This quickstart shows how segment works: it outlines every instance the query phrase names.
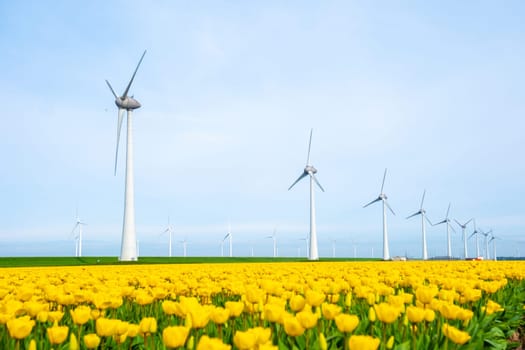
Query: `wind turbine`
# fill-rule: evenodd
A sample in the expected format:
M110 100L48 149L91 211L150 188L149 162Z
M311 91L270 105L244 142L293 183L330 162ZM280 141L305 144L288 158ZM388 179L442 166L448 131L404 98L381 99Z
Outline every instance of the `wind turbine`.
M475 235L476 235L476 258L479 258L480 256L479 241L478 236L480 232L481 231L478 231L476 227L476 222L473 218L474 230L470 236L469 235L469 239Z
M120 97L116 94L108 80L106 82L115 98L115 103L118 108L117 138L115 158L115 168L114 173L116 174L120 133L123 120L124 111L127 111L127 132L126 155L125 197L122 237L120 260L125 261L137 260L138 255L136 239L135 222L134 191L133 151L133 139L132 134L133 130L132 119L132 111L141 107L141 104L131 96L128 96L129 90L146 52L145 50L124 92Z
M336 253L336 249L335 245L337 241L334 238L332 241L331 239L332 247L332 258L335 258Z
M170 219L168 216L168 224L166 228L163 232L162 234L168 233L169 237L169 248L168 246L169 257L172 257L172 241L173 227L170 223Z
M306 237L302 238L301 238L298 240L305 241L305 247L306 245L305 249L307 257L309 257L309 240L307 235Z
M187 239L185 236L184 240L178 242L181 243L182 243L183 249L183 257L186 257L187 255Z
M273 256L274 258L277 257L277 253L276 238L276 229L275 227L271 236L267 236L266 238L272 238L273 242Z
M426 227L425 220L432 225L432 224L426 215L426 211L423 207L424 200L425 198L426 190L424 190L419 211L418 211L411 215L406 218L407 219L419 215L421 215L422 228L422 239L423 243L422 250L422 259L427 261L428 257L427 247L426 232Z
M78 216L77 212L76 218L76 222L71 232L71 235L73 235L78 226L78 235L74 238L76 239L75 246L75 256L77 257L81 257L82 255L82 226L88 225L86 223L82 222Z
M299 177L288 189L289 191L296 184L306 176L310 176L310 234L309 236L310 248L308 251L308 260L319 260L316 229L315 212L314 189L314 181L320 189L324 192L323 188L315 176L317 172L316 168L310 164L310 156L311 144L313 129L311 129L308 149L307 160L306 165L303 172Z
M449 203L445 219L433 225L434 226L445 223L447 228L447 255L448 259L452 259L451 244L450 229L452 229L455 233L456 231L455 230L450 223L451 221L449 218L449 214L451 203Z
M228 228L228 232L226 236L224 237L222 242L223 242L227 239L229 239L229 256L232 257L232 239L231 226L229 223ZM222 247L221 245L221 249L222 251Z
M458 220L454 219L455 222L461 227L462 231L462 237L464 245L464 259L467 259L468 257L467 244L467 240L465 231L467 226L473 219L472 218L463 224L461 224Z
M387 195L383 192L385 180L386 178L387 170L385 167L385 170L381 188L379 196L375 199L369 203L364 205L363 209L374 203L382 200L383 208L383 260L390 260L389 245L388 241L387 224L386 207L395 215L394 211L392 209L389 205L387 201Z
M497 261L496 244L496 239L500 239L497 237L495 237L492 233L492 236L488 243L493 242L493 251L494 259L492 260Z
M490 259L490 257L488 245L488 236L492 233L492 229L487 232L485 232L480 229L480 233L483 234L484 238L485 246L485 259L488 260Z

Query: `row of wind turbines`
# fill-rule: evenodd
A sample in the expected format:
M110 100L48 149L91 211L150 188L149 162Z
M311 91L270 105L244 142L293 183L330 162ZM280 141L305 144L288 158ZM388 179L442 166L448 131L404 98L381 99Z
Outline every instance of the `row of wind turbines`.
M142 106L133 96L129 96L130 88L147 51L144 51L122 95L118 96L107 79L106 83L114 97L118 112L114 174L116 176L120 136L125 111L127 115L126 144L126 158L124 204L123 226L122 231L120 261L132 261L138 259L138 249L135 225L133 143L133 111ZM310 232L306 239L308 244L308 260L319 260L317 238L315 208L315 185L325 192L315 175L318 171L310 162L310 154L313 129L310 134L306 164L303 172L288 189L289 191L304 178L308 176L310 180ZM386 168L380 192L378 197L363 207L367 207L376 202L381 201L383 206L383 260L390 260L389 245L387 229L387 208L395 215L387 200L387 195L383 192L387 172ZM424 191L419 211L409 216L408 219L421 214L422 226L422 259L428 259L426 236L425 221L430 222L423 207L425 193ZM488 258L488 243L494 241L494 251L496 237L492 236L488 242L487 238L491 231L486 232L476 229L474 221L474 231L471 236L476 235L477 255L479 256L478 234L483 234L485 238L485 257ZM449 216L450 204L445 219L433 225L446 224L447 232L447 257L452 259L450 236L451 222ZM82 227L86 224L79 221L78 216L74 231L78 228L76 251L77 256L82 256ZM228 232L221 242L221 254L223 254L223 244L228 238L229 242L229 253L232 257L232 234L229 226ZM472 219L463 224L457 222L463 230L464 252L464 258L468 257L466 245L465 229ZM172 240L173 228L169 225L165 232L169 234L169 255L172 255ZM274 256L276 254L275 231L273 235L274 243ZM186 238L183 242L184 250L186 256Z

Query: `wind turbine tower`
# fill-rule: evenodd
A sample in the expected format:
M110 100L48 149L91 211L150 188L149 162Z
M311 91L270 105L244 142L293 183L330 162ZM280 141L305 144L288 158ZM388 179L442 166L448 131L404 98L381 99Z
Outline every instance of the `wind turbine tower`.
M77 257L81 257L82 255L82 243L83 237L82 226L88 225L86 223L82 222L78 216L77 212L76 218L76 222L74 227L71 232L71 236L73 234L78 227L78 235L74 238L76 239L75 246L75 256Z
M382 201L383 207L383 260L390 260L389 245L388 239L387 224L386 207L395 215L394 211L392 209L389 205L387 201L387 195L383 192L385 180L386 179L387 169L385 169L384 175L380 192L379 196L375 199L369 203L364 206L363 208L367 207L375 202Z
M464 259L467 259L468 257L467 243L467 239L465 231L467 226L473 219L468 220L466 223L462 224L458 221L459 220L454 219L457 224L461 227L462 231L462 237L464 245Z
M301 180L308 175L310 178L310 234L309 236L310 248L308 252L308 260L319 260L317 238L315 215L314 182L324 192L323 188L317 179L315 175L317 173L317 169L310 164L310 154L312 137L313 129L311 129L309 143L306 165L303 172L295 182L290 186L288 190L292 188Z
M276 229L275 227L271 236L267 236L266 238L272 238L273 242L273 256L274 258L277 257L277 253L276 236Z
M426 216L426 212L423 208L424 199L425 199L426 190L424 190L419 211L407 217L406 219L419 215L421 215L422 229L422 259L427 261L428 257L427 247L426 232L426 226L425 221L427 221L432 225L430 221Z
M172 241L173 227L170 223L170 220L168 216L168 225L166 229L164 230L162 234L167 233L168 233L169 237L169 241L168 252L169 257L172 257Z
M497 261L496 244L496 239L499 239L492 234L492 236L490 240L489 239L489 243L492 242L493 242L493 256L494 256L493 260L496 261Z
M229 239L229 256L232 257L232 239L231 226L229 223L228 227L228 231L227 235L223 238L223 242L227 239ZM222 245L221 247L221 252L222 250Z
M485 259L488 260L490 259L490 254L488 244L488 236L492 233L492 229L487 232L485 232L481 230L480 231L483 235L484 236L485 248Z
M455 233L456 231L455 230L450 223L451 221L449 218L449 214L451 203L449 203L445 219L435 224L432 225L434 226L439 225L445 223L447 228L447 254L448 260L452 258L451 244L450 229L452 229Z
M476 235L476 258L480 257L479 239L478 237L480 232L477 228L475 219L473 219L474 230L470 236L469 235L469 239L475 235Z
M134 195L133 147L133 135L132 114L133 110L140 108L141 104L131 96L128 96L129 91L139 67L146 53L145 50L124 92L120 97L116 94L108 80L106 82L115 98L115 103L118 108L117 138L115 158L115 168L114 173L116 174L120 133L122 125L124 112L127 111L127 131L126 156L125 196L123 226L122 234L121 251L119 260L124 261L128 261L137 260L138 256L138 250L136 241L135 218Z
M182 243L183 249L183 257L186 257L187 255L187 239L185 236L184 240L178 242L181 243Z

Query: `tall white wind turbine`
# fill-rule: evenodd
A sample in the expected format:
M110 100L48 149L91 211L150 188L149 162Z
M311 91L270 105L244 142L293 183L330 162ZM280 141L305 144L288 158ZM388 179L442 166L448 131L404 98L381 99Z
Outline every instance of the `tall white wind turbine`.
M438 225L443 224L445 223L447 228L447 254L448 260L452 258L451 244L450 229L451 229L455 232L456 232L454 228L453 228L451 224L451 220L449 219L449 215L451 203L449 203L445 219L433 225L434 226Z
M387 172L386 167L385 170L381 188L379 196L375 199L364 206L363 208L367 207L375 202L382 201L383 209L382 208L383 216L383 260L390 260L389 245L388 239L387 224L386 208L388 208L395 216L394 212L390 206L387 201L388 197L383 191Z
M490 254L488 244L488 236L492 233L492 229L487 232L485 232L480 229L480 233L484 236L485 250L484 258L487 260L491 259L490 258Z
M271 238L273 241L273 256L274 258L277 257L277 253L276 236L276 229L275 227L271 236L267 236L266 238Z
M168 224L166 228L163 232L162 234L168 233L167 234L169 235L168 252L168 256L171 257L172 257L172 239L173 231L174 231L173 227L170 223L170 219L168 216Z
M124 261L128 261L137 260L138 256L136 239L135 220L134 191L133 151L133 135L132 114L133 110L140 108L141 104L131 96L128 96L129 90L146 52L145 50L124 92L120 97L116 94L108 80L106 82L115 98L115 103L118 108L117 138L115 158L115 176L116 174L119 142L124 112L127 111L127 132L126 155L125 197L124 208L123 228L122 233L121 251L119 260Z
M470 236L469 235L469 239L473 237L475 234L476 238L476 258L479 258L480 256L479 239L478 235L479 237L480 232L477 228L475 219L473 219L474 230Z
M458 220L454 219L457 224L461 227L462 231L462 237L464 245L464 259L467 259L468 257L467 243L467 239L465 231L467 226L473 219L472 218L463 224L461 224Z
M82 222L77 213L76 218L76 222L71 232L72 236L77 228L78 228L78 233L75 237L76 242L75 243L75 256L77 257L81 257L82 255L82 245L83 235L82 226L88 225L86 223Z
M186 237L185 236L184 240L178 242L181 243L182 243L183 249L183 257L186 257L187 255L187 244L188 242Z
M488 243L493 242L493 256L494 256L493 260L496 261L497 261L496 243L496 239L500 239L492 234L492 236Z
M309 143L306 165L303 172L299 177L288 189L289 190L294 187L297 183L305 177L308 176L310 177L310 234L309 236L310 248L308 252L308 260L319 260L316 228L315 211L314 188L314 182L324 192L323 188L317 179L315 175L317 173L317 169L310 164L310 154L312 137L313 129L311 129Z
M426 230L426 225L425 221L428 221L432 226L432 224L426 215L426 211L423 207L424 200L425 198L426 190L424 190L419 211L418 211L411 215L406 218L407 219L419 215L421 215L422 230L422 259L427 261L428 257L427 247Z

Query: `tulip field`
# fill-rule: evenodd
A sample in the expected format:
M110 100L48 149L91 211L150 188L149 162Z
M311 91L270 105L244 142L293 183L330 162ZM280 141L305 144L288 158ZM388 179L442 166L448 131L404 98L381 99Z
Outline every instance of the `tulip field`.
M510 349L522 346L525 323L525 262L499 261L412 261L408 262L301 262L85 266L0 268L0 349L240 349L322 349Z

